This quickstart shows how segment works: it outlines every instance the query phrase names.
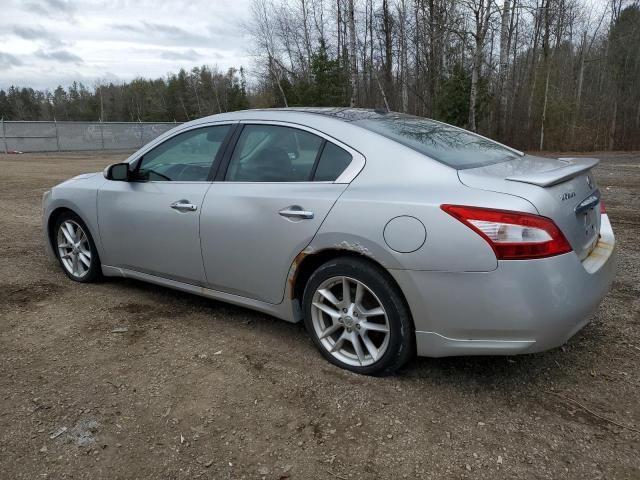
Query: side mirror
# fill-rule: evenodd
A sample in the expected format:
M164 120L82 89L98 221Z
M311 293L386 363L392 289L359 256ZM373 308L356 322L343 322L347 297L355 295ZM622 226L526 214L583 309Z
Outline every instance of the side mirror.
M129 181L130 177L129 163L117 163L109 166L104 170L104 177L109 180L116 181Z

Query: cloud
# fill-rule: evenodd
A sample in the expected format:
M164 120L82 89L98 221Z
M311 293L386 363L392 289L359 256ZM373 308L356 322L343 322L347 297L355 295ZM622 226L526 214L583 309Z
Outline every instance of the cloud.
M12 28L12 33L21 39L33 41L43 41L51 47L59 47L65 44L58 39L50 32L39 26L33 26L17 25Z
M7 54L0 54L0 89L12 84L52 88L76 79L91 83L109 71L123 81L138 77L159 78L182 67L186 68L201 64L216 65L221 71L250 63L245 34L238 22L245 17L251 0L192 0L180 3L173 0L0 0L0 51Z
M178 61L183 60L195 61L203 57L198 52L193 49L191 49L184 51L180 52L172 51L165 51L160 54L160 57L167 60L174 60Z
M113 24L112 28L142 36L147 43L155 43L159 41L162 43L169 43L173 45L194 46L201 46L203 43L208 44L213 41L210 36L193 33L185 29L173 25L144 21L139 24Z
M82 64L83 62L82 58L72 53L65 50L52 50L50 51L38 50L35 54L36 57L46 60L50 60L59 62L64 63L71 63Z
M69 0L43 0L43 3L47 5L49 8L53 8L59 11L63 11L71 13L71 12L75 11L75 6L73 2Z
M13 55L5 52L0 52L0 68L4 68L8 69L15 66L20 66L24 63L20 59Z
M111 27L117 30L125 31L126 32L139 33L143 33L141 27L129 24L115 24L111 25Z
M70 0L36 0L32 1L26 2L23 9L32 14L38 14L42 16L54 18L59 17L65 17L72 18L76 10L76 5Z
M28 40L45 39L50 39L50 33L46 31L41 27L18 26L14 26L12 30L14 34L21 38Z

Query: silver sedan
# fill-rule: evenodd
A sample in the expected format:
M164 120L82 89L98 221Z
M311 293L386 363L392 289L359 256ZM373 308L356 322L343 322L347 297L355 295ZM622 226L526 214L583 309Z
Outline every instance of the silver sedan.
M337 366L365 374L383 374L395 371L413 355L430 356L518 354L558 347L583 327L608 290L615 272L614 237L592 170L598 160L583 158L545 159L531 156L467 131L432 120L382 111L337 108L255 110L214 115L178 126L102 173L80 175L50 189L43 198L43 226L49 253L57 258L68 277L79 282L94 282L105 276L132 278L251 308L291 322L303 321L320 354Z

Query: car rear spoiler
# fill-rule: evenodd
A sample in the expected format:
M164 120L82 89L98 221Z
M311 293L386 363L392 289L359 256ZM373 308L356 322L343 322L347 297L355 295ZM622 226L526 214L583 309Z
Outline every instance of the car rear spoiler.
M599 159L593 158L561 157L557 159L566 165L564 166L532 174L524 175L520 176L518 175L507 177L506 180L537 185L543 187L549 187L563 182L580 174L589 170L594 167L599 163Z

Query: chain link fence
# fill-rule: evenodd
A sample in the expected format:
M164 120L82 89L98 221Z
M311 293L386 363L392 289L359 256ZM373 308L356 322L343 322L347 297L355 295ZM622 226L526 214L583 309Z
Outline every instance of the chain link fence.
M37 152L133 149L140 147L179 124L171 122L154 123L148 122L73 122L41 121L2 121L0 123L0 152L8 153L16 151L23 152Z

